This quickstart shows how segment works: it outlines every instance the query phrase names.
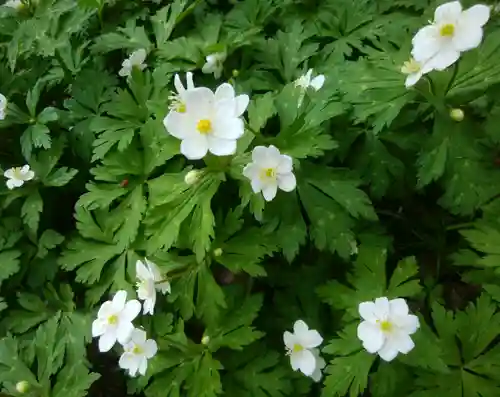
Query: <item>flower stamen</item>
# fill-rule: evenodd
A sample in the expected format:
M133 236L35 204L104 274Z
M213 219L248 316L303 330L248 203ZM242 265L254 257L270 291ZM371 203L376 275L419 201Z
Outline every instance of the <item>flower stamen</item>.
M454 24L444 24L440 29L440 35L444 37L449 37L454 35L455 28Z
M203 120L199 120L197 124L197 130L198 130L200 134L209 134L212 130L212 128L211 121L207 119L201 119Z

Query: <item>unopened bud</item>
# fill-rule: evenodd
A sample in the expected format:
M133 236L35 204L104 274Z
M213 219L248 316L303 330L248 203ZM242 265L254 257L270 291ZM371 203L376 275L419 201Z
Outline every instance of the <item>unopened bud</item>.
M210 342L210 337L207 335L206 335L202 337L201 342L204 345L208 345Z
M462 121L464 118L464 113L461 109L457 108L455 108L450 111L450 117L454 120L458 122Z
M219 257L222 255L223 251L221 248L216 248L213 252L214 256Z
M197 170L190 170L185 176L184 180L186 184L191 185L195 184L198 180L201 174L201 171Z
M25 393L29 390L30 386L29 382L24 380L19 382L16 385L16 389L20 394L24 394Z
M239 71L236 69L235 68L232 72L232 76L234 77L238 77L239 75Z

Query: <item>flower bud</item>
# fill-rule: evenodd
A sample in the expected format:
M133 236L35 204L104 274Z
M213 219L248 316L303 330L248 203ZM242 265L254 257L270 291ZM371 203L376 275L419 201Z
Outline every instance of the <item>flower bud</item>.
M232 72L232 76L234 77L238 77L239 75L239 71L236 69L235 68Z
M30 386L29 382L25 380L18 382L15 387L16 387L17 392L21 393L19 394L23 394L25 393L29 390Z
M186 184L191 185L192 185L197 182L201 174L201 171L197 170L190 170L185 176L184 180Z
M210 337L207 335L206 335L202 337L201 342L204 345L208 345L210 342Z
M214 256L216 257L220 257L222 255L223 251L221 248L216 248L213 252Z
M464 118L464 113L461 109L457 108L455 108L450 111L450 117L455 121L459 122L463 120Z

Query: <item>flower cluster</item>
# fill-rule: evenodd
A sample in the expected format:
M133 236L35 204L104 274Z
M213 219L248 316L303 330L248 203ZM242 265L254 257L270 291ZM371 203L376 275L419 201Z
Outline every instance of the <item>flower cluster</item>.
M377 354L385 361L392 361L399 353L407 355L415 346L410 336L419 329L419 321L418 317L409 313L409 309L405 300L400 298L391 300L385 297L380 297L373 301L359 303L359 314L362 320L357 329L357 335L367 352ZM322 371L325 366L325 360L320 356L319 347L323 340L318 331L310 329L304 321L298 319L293 326L293 333L285 331L283 337L287 353L290 358L291 367L295 371L299 370L305 375L317 382L321 379Z
M127 291L121 290L114 295L113 299L102 304L92 325L92 336L99 338L98 346L100 352L110 351L117 341L122 347L123 352L119 360L119 366L133 376L137 374L145 375L147 368L147 360L156 355L157 351L157 345L155 341L147 338L144 330L134 327L133 322L142 309L139 301L134 299L127 301ZM163 279L156 264L148 260L136 261L137 292L138 298L143 301L143 314L153 314L156 298L156 291L160 290L163 294L170 291L170 283Z
M433 21L428 25L420 29L413 38L412 43L413 47L411 53L412 59L404 64L401 70L407 76L405 86L410 87L417 83L422 76L434 70L444 70L455 63L460 57L461 53L478 47L482 41L483 33L483 27L490 18L490 9L487 5L478 4L463 11L460 1L451 1L436 8Z

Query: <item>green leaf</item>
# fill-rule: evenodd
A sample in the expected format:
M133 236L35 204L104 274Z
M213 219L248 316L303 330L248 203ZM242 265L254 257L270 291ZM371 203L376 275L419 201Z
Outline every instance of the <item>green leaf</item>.
M48 253L48 251L54 248L59 245L64 241L64 237L52 229L48 229L43 232L38 241L38 248L37 257L44 258Z
M249 124L250 128L254 131L260 131L264 127L266 123L276 112L274 105L274 98L273 93L269 92L265 94L252 99L248 108L248 112Z
M0 262L2 265L0 275L0 283L7 279L11 276L19 271L20 267L20 261L19 257L21 256L21 252L16 250L9 250L0 252Z
M43 209L43 202L38 189L28 196L24 202L21 210L21 214L23 219L23 223L27 226L31 233L36 234L38 226L40 219L40 215Z
M393 273L387 290L388 296L395 298L400 297L410 297L418 294L422 289L418 279L416 279L419 271L415 257L408 257L398 262L397 266Z
M94 381L95 381L101 376L96 373L90 373L86 366L82 364L76 364L72 365L67 365L58 373L57 380L52 390L51 397L83 397L87 395L87 391Z
M57 169L53 172L45 179L44 184L46 186L63 186L67 184L79 171L75 169L71 169L67 167L62 167Z
M156 40L156 46L160 48L170 37L178 19L180 17L188 2L185 0L177 0L172 3L160 9L151 19Z
M49 149L51 146L51 138L49 134L50 132L49 128L43 124L36 123L25 130L21 137L21 145L23 154L26 159L30 159L33 148L38 148L42 147L45 149Z

